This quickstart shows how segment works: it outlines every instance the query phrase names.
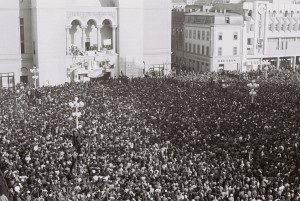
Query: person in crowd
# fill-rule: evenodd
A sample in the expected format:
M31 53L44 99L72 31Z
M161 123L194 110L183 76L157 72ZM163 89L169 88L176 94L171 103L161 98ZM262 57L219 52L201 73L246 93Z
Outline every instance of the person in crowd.
M42 87L35 90L25 88L15 91L2 90L0 121L1 126L0 139L0 169L4 174L11 193L15 200L45 200L49 201L78 200L145 200L212 201L216 200L239 201L271 200L292 201L300 201L300 160L299 142L300 120L299 112L300 89L298 79L278 79L283 74L269 74L268 78L262 76L256 81L260 84L254 105L251 104L247 85L256 74L246 76L235 72L218 74L214 73L190 74L173 77L140 78L112 80L105 82L71 83L67 85ZM83 114L79 118L79 128L75 130L74 108L69 107L68 102L73 101L76 97L86 105L78 110ZM218 83L220 79L229 84L225 91Z

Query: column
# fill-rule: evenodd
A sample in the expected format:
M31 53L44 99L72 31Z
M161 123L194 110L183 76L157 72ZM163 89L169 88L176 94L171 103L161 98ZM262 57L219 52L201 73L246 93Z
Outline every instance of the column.
M87 25L83 25L81 26L82 30L82 50L85 51L86 51L85 43L86 41L86 36L85 32L87 27Z
M295 72L296 68L296 56L294 56L293 59L293 65L292 63L293 67L293 72Z
M70 26L66 26L65 31L66 29L66 55L68 55L70 53L69 50L71 40L70 39L70 32L69 34L70 30L71 27Z
M101 26L97 26L97 41L98 51L100 51L102 46L101 30L101 29L103 26L104 25L99 25Z
M112 48L114 53L116 53L116 30L117 26L116 25L112 25L112 38L113 48Z
M277 62L276 67L278 71L280 67L280 57L277 57Z

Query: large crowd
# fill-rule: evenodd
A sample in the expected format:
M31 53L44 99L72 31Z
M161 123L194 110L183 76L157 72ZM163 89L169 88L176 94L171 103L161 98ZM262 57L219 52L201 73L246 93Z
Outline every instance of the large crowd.
M208 74L170 78L140 78L112 80L105 82L74 83L51 87L43 87L36 89L22 88L15 90L2 90L0 101L0 169L3 173L13 199L19 201L44 200L48 201L107 200L204 201L226 200L231 201L254 201L258 200L275 201L300 201L300 152L299 148L300 138L300 82L277 82L257 80L260 85L253 105L250 100L247 76L236 76ZM86 104L78 110L83 114L79 118L79 128L76 130L75 121L71 114L75 111L67 104L77 98ZM224 79L228 84L226 88L222 87L220 79Z

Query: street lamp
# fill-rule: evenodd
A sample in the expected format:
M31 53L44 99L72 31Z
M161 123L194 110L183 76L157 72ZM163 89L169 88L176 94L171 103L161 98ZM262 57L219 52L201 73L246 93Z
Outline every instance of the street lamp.
M73 115L71 116L75 116L76 118L76 129L80 128L79 127L78 123L78 119L81 115L81 112L78 112L78 109L83 107L84 106L84 102L80 101L79 103L78 100L78 96L77 98L76 96L75 101L71 102L69 102L69 106L72 108L75 108L75 112L71 114Z
M259 86L260 85L256 83L255 80L252 80L252 82L247 84L247 85L250 89L249 95L251 96L251 102L253 105L254 101L254 95L255 97L257 93L257 89Z
M33 69L30 69L30 72L34 75L32 77L34 81L34 88L38 87L37 86L37 81L38 77L37 74L39 71L35 65L34 64Z

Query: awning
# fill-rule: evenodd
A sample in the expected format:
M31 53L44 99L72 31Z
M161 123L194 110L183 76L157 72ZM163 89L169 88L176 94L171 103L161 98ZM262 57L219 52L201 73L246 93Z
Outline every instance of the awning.
M284 23L285 24L289 24L290 22L288 18L286 17L281 18L283 19Z
M253 18L249 16L246 16L246 20L250 22L250 24L255 24L255 22Z
M271 21L276 24L280 23L279 22L276 18L277 17L270 17Z
M278 21L278 23L283 24L284 22L283 18L282 17L278 17L276 18Z
M294 18L290 17L288 17L289 20L292 25L296 23L296 20Z

